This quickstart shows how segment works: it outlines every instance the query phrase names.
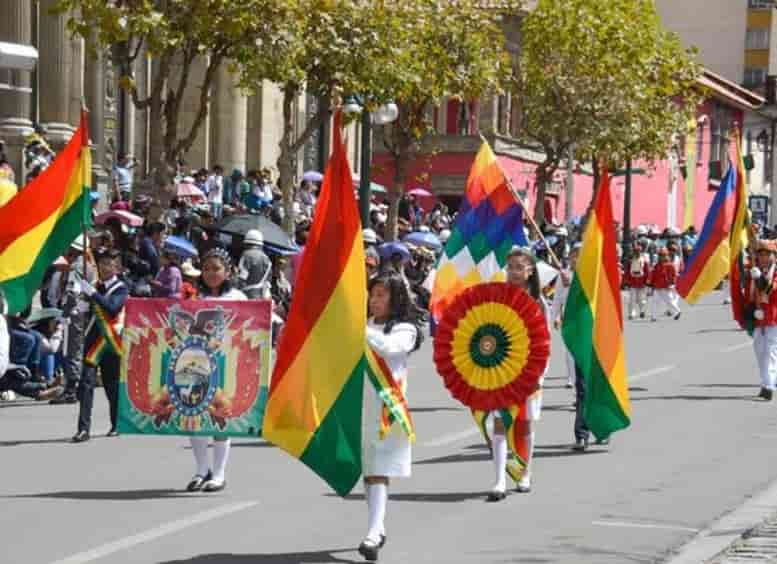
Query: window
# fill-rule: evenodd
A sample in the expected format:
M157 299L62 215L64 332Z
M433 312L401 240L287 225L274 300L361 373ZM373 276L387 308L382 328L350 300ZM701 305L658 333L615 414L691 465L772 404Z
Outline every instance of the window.
M753 29L748 29L746 35L746 49L769 49L769 28L755 28Z
M744 85L748 87L756 87L765 84L767 75L767 68L754 68L750 67L745 69L744 78Z

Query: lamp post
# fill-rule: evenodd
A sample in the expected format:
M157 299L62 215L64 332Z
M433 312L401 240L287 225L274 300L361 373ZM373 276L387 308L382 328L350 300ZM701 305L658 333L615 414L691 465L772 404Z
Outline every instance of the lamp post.
M384 125L397 120L399 113L398 108L395 103L391 102L379 107L375 112L366 111L362 104L362 100L355 96L348 96L343 106L344 113L361 113L361 135L362 140L360 166L359 207L362 225L365 229L370 226L371 175L372 139L372 124Z

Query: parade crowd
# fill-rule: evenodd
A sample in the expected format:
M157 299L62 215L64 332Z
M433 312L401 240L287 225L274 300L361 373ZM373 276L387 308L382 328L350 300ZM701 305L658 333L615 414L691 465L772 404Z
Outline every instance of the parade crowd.
M103 386L111 410L107 436L117 436L119 356L100 349L105 336L101 311L117 331L121 330L120 315L128 296L180 299L272 299L274 344L281 333L294 295L296 278L316 207L320 178L303 179L295 193L296 229L286 243L276 238L283 218L279 192L269 170L225 173L222 167L178 173L176 191L165 208L147 196L136 194L132 172L138 161L121 154L112 172L112 201L109 212L95 215L95 226L74 241L66 253L50 265L35 303L25 311L0 317L0 401L14 401L20 396L57 404L80 404L73 443L90 440L95 387ZM399 240L383 243L388 206L376 195L371 203L370 224L363 231L370 317L366 340L384 357L397 380L406 384L408 356L419 348L424 336L436 265L457 218L444 204L407 195L400 200ZM682 313L676 283L697 241L696 231L659 230L654 226L639 226L625 237L620 231L621 281L627 319L654 322L665 316L678 321ZM539 233L526 226L527 247L516 247L507 255L506 283L523 289L540 305L549 326L561 328L565 302L580 249L580 220L566 225L545 224ZM763 240L750 248L745 292L753 310L755 349L761 377L761 399L772 400L777 372L777 308L771 290L777 280L774 245ZM375 560L386 539L384 522L390 477L409 477L411 461L410 443L405 435L396 434L370 444L365 455L365 485L368 504L368 532L359 549L368 560ZM487 497L490 502L503 500L514 446L508 444L508 428L521 440L525 467L515 479L519 493L531 492L531 460L542 402L541 385L520 408L520 421L507 421L503 412L491 413L489 442L494 463L494 484ZM196 470L186 490L214 492L225 488L230 440L215 436L212 463L209 459L209 438L193 437L191 441ZM580 410L585 392L576 364L567 351L567 387L575 389L577 409L572 449L586 451L591 440ZM44 170L51 151L39 131L30 141L31 174ZM375 397L376 412L364 418L379 422L381 401ZM243 228L230 228L241 219Z

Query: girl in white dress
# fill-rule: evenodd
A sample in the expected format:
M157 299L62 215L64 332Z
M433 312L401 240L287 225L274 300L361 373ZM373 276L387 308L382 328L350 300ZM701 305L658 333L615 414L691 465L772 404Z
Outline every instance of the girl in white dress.
M542 297L536 265L536 260L529 250L515 246L508 256L506 269L507 283L522 288L541 306L547 322L549 308ZM527 400L518 413L518 418L514 423L518 435L523 437L527 446L528 456L525 469L516 486L518 493L528 493L531 489L531 473L534 444L534 423L540 419L542 404L542 385L544 378L544 373L535 391ZM506 497L506 469L508 450L508 445L505 426L498 411L493 411L493 429L492 456L495 472L495 483L487 498L488 501L500 501ZM511 406L504 406L505 410Z
M213 436L213 465L209 465L208 449L209 437L193 436L190 439L197 472L187 485L187 491L217 492L223 490L226 485L225 475L229 454L231 442L228 437L220 436ZM203 258L201 278L200 299L217 300L247 300L246 296L240 291L232 287L228 279L231 266L231 261L228 253L220 248L214 248L206 253Z
M379 435L383 403L371 383L365 379L363 407L362 458L368 513L368 531L358 550L369 562L377 560L379 550L386 542L384 521L390 478L410 477L411 471L411 442L398 423L394 423L388 435L382 440ZM410 296L404 281L398 274L388 272L372 279L369 284L369 316L367 330L367 340L372 349L383 358L403 391L407 391L407 360L410 353L418 349L421 343L422 335L414 320Z

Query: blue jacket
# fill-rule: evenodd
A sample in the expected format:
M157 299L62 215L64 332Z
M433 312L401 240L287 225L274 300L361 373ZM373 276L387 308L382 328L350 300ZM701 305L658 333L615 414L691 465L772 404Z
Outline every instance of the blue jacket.
M84 341L84 350L89 351L92 346L101 334L100 328L96 321L95 305L99 305L110 319L112 319L119 315L122 311L129 294L128 287L119 278L114 278L106 289L102 283L97 284L97 291L89 298L91 306L90 309L90 314Z

